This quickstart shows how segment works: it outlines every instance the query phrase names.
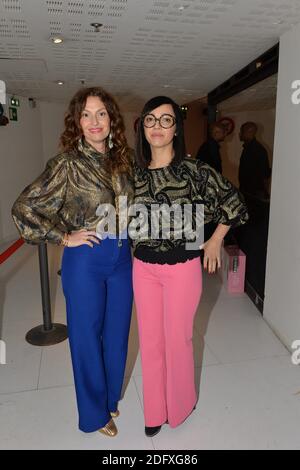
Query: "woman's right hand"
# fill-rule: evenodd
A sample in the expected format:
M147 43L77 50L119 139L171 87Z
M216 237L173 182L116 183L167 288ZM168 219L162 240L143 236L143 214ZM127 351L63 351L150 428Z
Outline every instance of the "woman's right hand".
M99 240L95 231L89 231L85 229L80 229L82 230L71 232L68 236L68 247L77 247L83 245L87 245L93 248L93 242L99 244L100 244L100 240Z

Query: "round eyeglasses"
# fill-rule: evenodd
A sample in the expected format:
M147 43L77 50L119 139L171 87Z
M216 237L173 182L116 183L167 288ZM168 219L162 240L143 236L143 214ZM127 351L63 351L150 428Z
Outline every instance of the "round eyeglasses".
M154 127L157 121L158 121L161 127L166 129L170 128L174 126L176 122L176 118L173 116L168 114L164 114L159 117L161 118L157 118L152 114L148 114L143 117L143 123L145 127L150 128Z

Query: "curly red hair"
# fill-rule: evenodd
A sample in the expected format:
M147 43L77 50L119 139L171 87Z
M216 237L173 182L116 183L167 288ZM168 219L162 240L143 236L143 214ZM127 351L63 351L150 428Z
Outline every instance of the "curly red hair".
M70 103L64 120L65 128L60 138L60 146L63 151L77 150L78 142L83 135L80 123L80 119L88 97L98 97L104 104L110 117L113 148L112 147L109 163L111 168L112 174L125 173L132 174L132 160L130 156L131 152L126 139L124 121L119 108L114 98L101 87L81 88L76 94L75 94Z

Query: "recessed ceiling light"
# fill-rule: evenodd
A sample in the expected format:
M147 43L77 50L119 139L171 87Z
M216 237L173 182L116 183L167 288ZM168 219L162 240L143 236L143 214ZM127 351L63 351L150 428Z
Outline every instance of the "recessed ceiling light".
M56 83L60 86L64 85L64 81L57 81Z
M92 26L94 28L94 32L98 33L99 31L100 33L100 28L104 25L100 23L98 23L94 22L96 23L91 23L90 26Z
M189 7L189 5L180 5L178 8L179 11L182 11Z
M62 44L63 42L63 38L58 36L52 36L54 37L50 37L50 40L55 44Z
M283 20L280 20L273 22L273 25L279 25L283 24Z

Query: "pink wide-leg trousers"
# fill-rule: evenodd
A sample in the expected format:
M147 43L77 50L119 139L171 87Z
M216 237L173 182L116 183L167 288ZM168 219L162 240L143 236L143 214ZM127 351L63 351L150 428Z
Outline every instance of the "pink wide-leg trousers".
M138 323L143 379L143 392L145 425L152 427L161 425L167 421L171 427L175 427L184 421L192 411L197 401L194 378L194 366L192 337L193 333L193 322L202 291L202 277L201 262L198 258L174 265L145 263L135 258L133 268L133 284Z

